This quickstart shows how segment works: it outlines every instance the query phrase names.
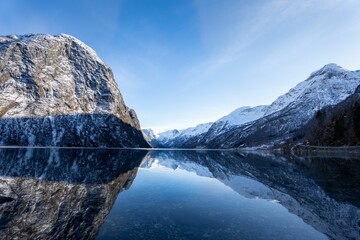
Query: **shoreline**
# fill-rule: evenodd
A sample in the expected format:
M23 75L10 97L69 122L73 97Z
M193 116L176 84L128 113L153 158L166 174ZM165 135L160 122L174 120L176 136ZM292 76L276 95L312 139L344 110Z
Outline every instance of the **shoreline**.
M106 149L131 150L136 150L159 151L226 151L249 152L269 152L276 153L299 153L303 156L303 153L329 153L333 152L356 153L360 154L360 146L323 146L305 145L283 146L273 147L269 146L249 147L238 148L222 149L200 148L150 148L128 147L106 147L102 146L98 147L84 146L75 146L71 147L63 146L20 146L12 145L10 146L0 146L0 149L22 148L31 149L45 149L49 148L60 149Z

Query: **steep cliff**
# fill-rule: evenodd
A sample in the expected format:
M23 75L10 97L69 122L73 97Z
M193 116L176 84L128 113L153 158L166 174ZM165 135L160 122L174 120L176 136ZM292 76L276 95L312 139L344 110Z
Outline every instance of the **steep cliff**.
M93 50L77 39L71 36L63 34L53 36L42 34L31 35L0 37L0 127L1 145L30 145L53 146L100 146L123 147L149 147L142 135L139 122L134 111L127 107L118 88L111 70L96 54Z

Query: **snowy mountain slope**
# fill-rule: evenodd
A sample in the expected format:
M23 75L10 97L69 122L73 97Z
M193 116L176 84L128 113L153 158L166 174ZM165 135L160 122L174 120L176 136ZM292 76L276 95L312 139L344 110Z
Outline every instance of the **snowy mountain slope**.
M216 121L216 123L222 122L227 123L231 125L240 125L257 119L263 116L267 110L268 106L263 105L265 106L248 107L250 106L242 107L241 107L235 110L229 114L223 117Z
M342 101L355 91L356 87L360 84L360 75L358 71L348 71L334 64L325 65L322 69L311 74L309 78L292 89L286 94L280 97L270 105L264 117L248 124L243 125L221 134L209 142L203 142L198 144L204 144L203 147L218 148L231 148L243 146L273 145L275 143L281 143L294 137L294 133L308 122L314 116L315 112L327 106L336 104Z
M247 106L245 107L241 107L237 109L213 123L200 124L195 127L189 128L182 130L172 130L161 133L157 136L153 136L152 140L154 144L158 146L169 147L186 147L188 143L201 138L205 138L207 141L217 136L217 135L230 130L232 127L241 125L242 124L253 121L263 116L267 110L267 106L261 106L251 107ZM149 130L142 130L147 133Z
M135 112L126 106L114 78L112 71L96 54L92 49L74 37L63 34L53 36L44 34L30 34L22 36L18 35L0 37L0 124L1 144L6 145L87 146L148 146L140 131L140 125Z
M176 147L180 145L184 142L193 137L204 133L207 132L210 127L211 127L212 123L206 123L204 124L200 124L196 126L181 130L174 129L159 133L158 135L153 134L152 136L149 132L154 132L150 129L145 129L144 128L143 133L148 136L149 140L148 140L152 145L154 147Z
M198 135L204 133L209 129L212 124L212 122L208 123L207 123L196 125L198 126L188 128L180 131L180 136L185 136L190 137Z
M190 137L206 132L210 127L212 123L203 123L205 124L200 124L196 126L181 130L171 130L160 133L157 138L161 141L165 141L168 139L170 139L178 137Z
M241 107L232 112L226 116L216 121L211 127L208 132L202 136L203 142L208 142L213 139L217 136L223 133L230 131L231 129L256 120L264 116L269 106L263 105L259 106L251 107ZM191 144L191 140L189 142L185 144ZM197 140L196 138L192 140Z

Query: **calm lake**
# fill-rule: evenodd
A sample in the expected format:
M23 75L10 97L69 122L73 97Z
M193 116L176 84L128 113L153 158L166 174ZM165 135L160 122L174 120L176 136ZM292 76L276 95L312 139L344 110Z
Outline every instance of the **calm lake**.
M292 157L252 152L248 153L232 151L192 151L92 149L20 148L0 148L0 239L252 239L360 239L360 160L355 157L336 156Z

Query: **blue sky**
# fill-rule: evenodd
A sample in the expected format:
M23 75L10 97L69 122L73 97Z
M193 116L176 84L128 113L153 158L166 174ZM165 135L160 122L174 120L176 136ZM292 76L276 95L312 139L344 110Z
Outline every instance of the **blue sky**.
M320 68L327 63L333 62L351 70L360 69L360 0L354 0L175 0L128 0L118 1L104 0L78 1L72 0L52 1L0 0L0 34L48 33L52 34L65 33L75 36L93 48L98 54L113 70L118 84L127 105L135 109L143 127L150 127L158 129L186 128L197 124L216 120L241 106L268 104L309 76L311 72Z

